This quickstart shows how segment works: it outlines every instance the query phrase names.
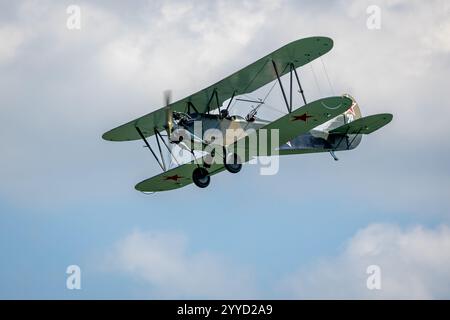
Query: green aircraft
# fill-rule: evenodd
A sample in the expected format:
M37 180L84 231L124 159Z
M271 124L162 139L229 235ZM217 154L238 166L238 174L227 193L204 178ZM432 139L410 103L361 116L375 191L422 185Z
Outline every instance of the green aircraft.
M170 94L166 92L166 106L104 133L103 139L111 141L129 141L142 139L161 168L162 173L138 183L135 187L139 191L150 193L177 189L193 183L203 189L210 184L211 176L223 171L238 173L244 163L261 156L272 156L328 152L338 161L334 151L352 150L358 146L364 134L369 134L388 124L393 118L392 114L386 113L362 117L360 109L354 98L347 94L329 97L307 103L297 69L320 57L331 50L333 46L333 40L326 37L309 37L292 42L212 85L181 100L171 103ZM264 106L264 99L251 100L242 98L271 82L279 85L288 114L273 121L257 118L257 111ZM256 104L245 117L229 114L231 103L238 100ZM175 145L188 152L193 156L185 163L181 163L172 150ZM304 103L301 107L293 109L294 81L298 86L298 90ZM289 87L285 88L280 77L289 74ZM157 148L153 148L147 138L155 136ZM178 165L172 169L166 162L170 160ZM169 159L164 158L163 148L168 150Z

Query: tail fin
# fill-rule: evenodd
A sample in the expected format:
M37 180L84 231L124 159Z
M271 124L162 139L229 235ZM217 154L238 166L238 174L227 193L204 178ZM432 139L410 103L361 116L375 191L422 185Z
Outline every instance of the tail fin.
M354 98L348 94L344 94L343 96L348 98L352 100L352 104L349 109L344 112L328 122L326 124L325 130L329 132L330 131L334 129L349 123L353 121L361 118L362 116L359 105L358 104Z
M360 144L362 137L361 135L347 134L346 133L345 138L336 138L334 134L333 130L340 128L354 121L362 118L361 110L357 102L352 96L348 94L342 95L352 100L352 103L349 109L344 112L328 122L325 130L330 134L328 138L333 138L332 146L333 145L336 147L333 149L337 151L342 150L348 150L356 148Z
M348 94L346 94L342 95L349 98L352 100L352 104L350 108L345 112L343 113L345 122L345 124L349 123L362 117L362 116L359 105L358 104L354 98Z

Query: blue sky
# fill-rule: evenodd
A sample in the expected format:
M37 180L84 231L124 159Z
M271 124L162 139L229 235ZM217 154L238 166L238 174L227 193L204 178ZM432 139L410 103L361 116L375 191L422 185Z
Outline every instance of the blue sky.
M180 2L136 1L129 5L119 1L22 1L0 4L0 112L1 116L0 199L0 298L231 298L449 298L450 271L449 187L449 106L445 84L450 70L450 40L449 7L445 1L379 1L293 2L281 1L253 2ZM140 142L114 143L101 140L101 134L114 126L161 107L163 91L171 87L175 100L195 92L293 40L314 35L331 36L336 46L323 59L334 88L329 87L320 61L301 69L308 100L348 92L357 99L364 115L385 112L394 113L393 123L364 139L355 151L340 153L338 163L326 154L282 158L278 175L261 177L256 166L248 165L237 175L223 174L214 176L210 187L204 190L190 186L178 191L147 196L133 190L135 183L160 172ZM378 264L382 272L382 290L368 290L365 286L367 265ZM73 263L82 269L82 290L66 290L66 268ZM81 7L81 30L66 29L66 7L72 3ZM381 29L371 31L366 26L368 5L375 4L381 8ZM284 109L280 95L269 102ZM313 81L313 71L319 79L319 89Z

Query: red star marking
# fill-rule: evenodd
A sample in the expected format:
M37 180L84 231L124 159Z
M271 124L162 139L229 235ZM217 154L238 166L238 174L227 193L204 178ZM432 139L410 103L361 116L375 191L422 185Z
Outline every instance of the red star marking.
M354 101L350 108L346 111L346 113L350 113L355 116L356 114L354 109L355 105Z
M169 181L167 180L171 180L177 182L179 181L177 180L184 178L181 176L179 176L176 174L172 176L168 176L164 177L164 180Z
M301 120L305 122L307 122L308 118L314 117L306 114L308 113L304 113L304 114L297 116L293 116L293 117L292 121L296 121Z

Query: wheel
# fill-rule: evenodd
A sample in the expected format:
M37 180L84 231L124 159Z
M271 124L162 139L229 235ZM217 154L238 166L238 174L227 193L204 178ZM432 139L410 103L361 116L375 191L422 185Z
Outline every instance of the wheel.
M242 164L240 158L236 153L232 153L227 156L224 162L224 165L227 170L228 171L232 173L237 173L241 170L242 166Z
M192 178L195 185L201 188L204 188L208 186L210 182L210 177L208 172L205 168L201 167L198 167L193 171Z

